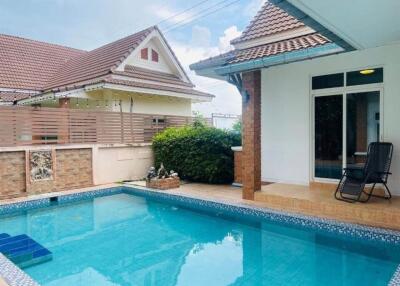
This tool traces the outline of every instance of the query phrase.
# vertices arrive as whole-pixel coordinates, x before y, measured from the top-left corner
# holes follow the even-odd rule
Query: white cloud
[[[232,40],[240,36],[241,34],[240,30],[239,32],[236,26],[232,26],[230,27],[224,31],[224,36],[220,37],[219,42],[219,48],[221,53],[227,52],[234,48],[233,47],[230,43],[231,41]]]
[[[208,47],[210,46],[211,38],[211,32],[208,28],[195,25],[192,29],[192,37],[191,44],[193,47],[197,47],[199,46],[204,47]]]
[[[189,65],[200,60],[215,56],[230,49],[230,40],[238,36],[240,33],[234,25],[224,31],[224,35],[219,38],[219,45],[215,46],[195,45],[191,44],[189,45],[178,42],[170,42],[171,46],[185,70],[195,85],[197,89],[213,94],[216,96],[211,103],[199,103],[193,105],[193,110],[199,111],[206,116],[211,116],[211,113],[241,114],[241,97],[235,86],[231,85],[224,81],[198,76],[192,71],[189,69]],[[192,42],[200,42],[205,41],[206,36],[209,32],[208,28],[200,27],[194,27],[192,33]]]

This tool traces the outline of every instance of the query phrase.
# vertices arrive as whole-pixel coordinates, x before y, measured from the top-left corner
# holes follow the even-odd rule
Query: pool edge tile
[[[17,266],[5,257],[4,255],[0,253],[0,277],[2,277],[9,286],[40,286],[40,284],[39,284],[35,281],[27,274]]]
[[[124,193],[130,194],[145,195],[149,197],[164,199],[168,199],[173,202],[181,203],[194,209],[198,209],[208,211],[223,211],[240,215],[247,215],[253,218],[262,219],[268,219],[272,221],[295,225],[316,230],[323,230],[333,233],[352,238],[361,238],[384,243],[393,243],[400,246],[400,231],[386,229],[338,221],[339,220],[328,219],[276,210],[265,207],[254,206],[249,204],[218,199],[203,198],[192,196],[186,196],[182,194],[168,193],[162,191],[139,186],[121,185],[74,193],[57,194],[58,202],[61,205],[98,197]],[[41,286],[16,266],[0,253],[0,265],[7,265],[8,272],[4,275],[0,268],[0,276],[5,277],[10,286]],[[50,198],[54,196],[50,194],[44,198],[23,201],[0,205],[0,215],[10,214],[21,211],[51,206]],[[388,285],[393,286],[400,285],[400,264],[394,273]],[[27,279],[27,284],[21,284],[22,279]],[[10,280],[11,273],[15,274]]]
[[[388,285],[389,286],[399,286],[400,284],[400,264],[397,269],[391,279]]]

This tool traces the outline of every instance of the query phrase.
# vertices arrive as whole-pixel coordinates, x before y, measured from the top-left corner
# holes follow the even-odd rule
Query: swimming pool
[[[78,195],[59,197],[56,205],[47,199],[0,208],[0,233],[27,234],[53,252],[53,260],[23,270],[43,286],[88,285],[104,286],[119,285],[326,285],[388,285],[400,263],[400,236],[393,232],[268,211],[242,206],[234,206],[137,189],[121,187]]]

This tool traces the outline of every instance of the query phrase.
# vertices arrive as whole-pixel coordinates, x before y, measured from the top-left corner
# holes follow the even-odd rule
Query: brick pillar
[[[243,125],[242,154],[242,174],[243,188],[242,195],[243,199],[254,200],[254,192],[261,190],[261,71],[257,71],[247,72],[242,74],[242,82],[243,86],[242,99],[242,121]]]

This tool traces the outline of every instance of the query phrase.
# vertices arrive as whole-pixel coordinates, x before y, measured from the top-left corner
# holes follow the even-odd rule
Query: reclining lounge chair
[[[368,150],[366,162],[363,166],[350,166],[344,169],[344,172],[336,190],[335,195],[336,199],[348,202],[367,202],[372,196],[387,199],[391,199],[391,193],[387,185],[387,181],[390,174],[390,168],[393,151],[393,143],[373,142],[368,146]],[[385,193],[383,196],[373,194],[376,184],[382,184],[385,188]],[[370,191],[365,191],[366,184],[371,186]]]

